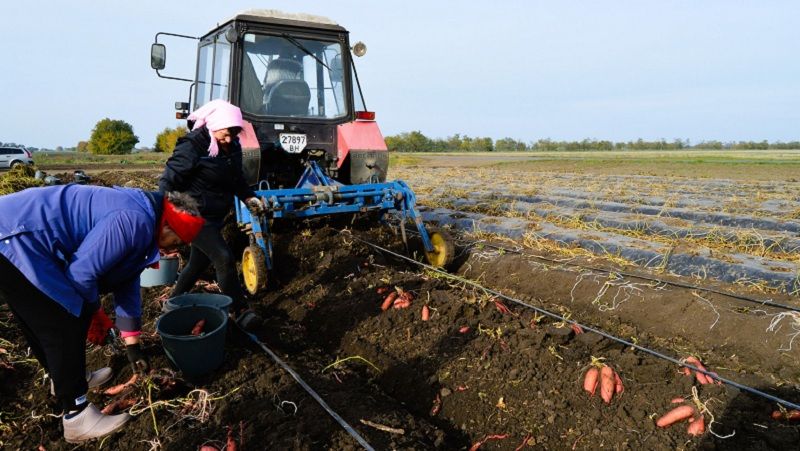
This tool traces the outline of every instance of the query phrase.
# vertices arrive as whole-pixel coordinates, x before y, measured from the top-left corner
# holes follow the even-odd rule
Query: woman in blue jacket
[[[223,293],[232,298],[231,310],[238,324],[246,329],[252,329],[259,321],[257,315],[248,307],[239,281],[233,254],[223,238],[221,231],[224,219],[233,208],[234,194],[244,201],[253,214],[262,214],[265,208],[245,180],[242,171],[242,152],[237,136],[244,126],[240,108],[221,100],[213,100],[195,111],[187,118],[193,122],[192,131],[178,141],[172,156],[167,160],[165,169],[158,183],[161,192],[176,191],[187,193],[198,202],[201,214],[207,220],[206,225],[192,244],[188,262],[181,272],[171,295],[176,296],[190,291],[202,273],[212,263],[215,269],[217,281]]]
[[[143,269],[158,262],[161,250],[171,250],[195,237],[204,223],[193,200],[184,195],[164,195],[133,189],[72,185],[30,189],[0,197],[0,274],[4,275],[0,289],[0,300],[8,304],[29,344],[33,354],[51,378],[54,392],[64,408],[63,426],[65,439],[70,442],[80,442],[105,435],[118,429],[130,419],[129,415],[104,415],[86,399],[87,388],[99,386],[111,378],[111,370],[107,368],[87,373],[85,366],[85,344],[91,318],[98,309],[100,294],[113,292],[117,326],[121,331],[129,359],[137,371],[146,370],[148,365],[139,343],[141,324],[141,305],[139,275]]]

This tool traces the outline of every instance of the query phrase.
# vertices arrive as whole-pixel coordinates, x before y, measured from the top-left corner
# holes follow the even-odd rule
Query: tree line
[[[471,137],[458,134],[445,138],[430,138],[418,131],[413,131],[384,137],[389,150],[400,152],[487,152],[491,151],[502,152],[525,151],[600,151],[623,150],[675,150],[688,149],[745,150],[800,149],[800,141],[781,142],[749,141],[724,142],[715,140],[703,141],[693,144],[688,140],[677,139],[670,141],[663,140],[651,141],[640,139],[633,141],[617,141],[586,139],[579,141],[557,141],[549,139],[540,139],[534,142],[526,142],[509,138],[503,138],[495,141],[488,137]]]
[[[725,142],[714,140],[703,141],[693,144],[688,140],[677,139],[670,141],[663,140],[651,141],[640,139],[633,141],[618,141],[587,139],[576,141],[559,141],[548,139],[540,139],[534,142],[527,142],[507,137],[495,140],[488,137],[474,137],[458,134],[445,138],[429,138],[419,131],[413,131],[384,137],[390,151],[405,152],[504,152],[529,151],[600,151],[623,150],[671,150],[694,149],[731,150],[777,150],[800,149],[800,141],[779,142],[757,141],[735,141]],[[140,139],[134,134],[132,126],[124,121],[104,118],[96,124],[88,141],[81,141],[73,148],[56,147],[56,151],[67,150],[97,154],[130,154]],[[188,133],[188,129],[183,126],[172,128],[167,127],[157,135],[152,151],[159,152],[172,152],[178,138]],[[15,143],[0,143],[5,146],[24,147]],[[32,151],[41,150],[33,147],[26,147]]]
[[[58,146],[54,149],[41,149],[11,142],[7,143],[0,141],[0,145],[12,147],[24,147],[31,151],[46,151],[50,150],[61,151],[72,151],[102,155],[122,155],[131,153],[140,139],[135,135],[132,125],[122,120],[117,120],[105,118],[96,123],[88,140],[78,142],[75,147],[66,147]],[[166,128],[158,134],[152,149],[147,149],[157,152],[172,152],[178,138],[188,133],[187,127],[180,126],[175,128]]]

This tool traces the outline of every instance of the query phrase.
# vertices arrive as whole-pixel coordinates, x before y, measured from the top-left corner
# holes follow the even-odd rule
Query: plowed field
[[[393,174],[415,188],[427,219],[452,228],[458,257],[448,276],[425,269],[363,244],[357,237],[405,254],[405,247],[391,226],[376,227],[365,218],[276,225],[274,270],[268,290],[250,300],[266,322],[254,334],[300,374],[335,411],[376,449],[741,449],[793,449],[800,441],[799,424],[771,419],[777,404],[728,385],[701,384],[692,376],[685,376],[677,365],[588,331],[581,331],[475,287],[470,280],[511,297],[678,359],[694,354],[718,375],[796,403],[800,402],[798,357],[800,318],[789,310],[751,303],[724,293],[797,307],[797,215],[800,191],[795,184],[633,175],[584,176],[576,173],[521,171],[510,168],[402,168]],[[223,448],[229,434],[244,449],[359,449],[359,445],[289,375],[235,327],[228,330],[225,363],[203,379],[187,381],[170,367],[153,328],[169,289],[145,289],[145,349],[156,372],[123,396],[135,399],[133,422],[123,430],[85,447],[113,449],[197,449],[204,444]],[[60,418],[49,415],[55,406],[37,364],[26,354],[24,341],[4,305],[0,307],[0,397],[0,444],[9,449],[73,449],[61,440]],[[686,421],[662,430],[654,420],[673,407],[672,398],[683,397],[693,406],[693,395],[705,407],[704,420],[710,431],[698,437],[688,436]],[[595,358],[614,368],[626,388],[607,404],[582,390],[583,376]],[[130,378],[125,356],[112,346],[86,348],[92,366],[108,365],[116,370],[115,384]],[[154,187],[156,172],[94,173],[94,183]],[[380,310],[386,292],[399,289],[414,296],[409,308]],[[194,290],[215,292],[212,272]],[[104,406],[113,398],[92,392],[89,399]],[[237,252],[242,246],[241,236],[228,233]],[[429,308],[430,320],[421,320],[422,306]],[[411,252],[420,248],[412,237]]]

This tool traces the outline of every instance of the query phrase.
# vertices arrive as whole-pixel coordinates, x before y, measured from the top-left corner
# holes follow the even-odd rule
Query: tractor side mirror
[[[153,43],[151,47],[151,67],[155,70],[162,70],[165,68],[166,58],[166,49],[165,45],[157,43]]]

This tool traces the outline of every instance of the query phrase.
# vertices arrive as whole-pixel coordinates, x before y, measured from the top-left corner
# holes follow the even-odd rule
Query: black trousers
[[[24,275],[11,263],[4,256],[0,255],[0,273],[3,281],[0,285],[0,301],[4,301],[8,304],[22,331],[34,356],[50,375],[54,384],[56,395],[65,411],[74,410],[77,398],[86,394],[87,389],[85,357],[87,332],[93,314],[98,306],[86,303],[79,317],[75,317],[54,300],[46,295],[28,281]]]
[[[208,268],[209,264],[213,264],[216,272],[216,279],[223,293],[233,300],[231,308],[234,312],[240,311],[246,307],[246,302],[244,298],[244,293],[238,279],[235,260],[232,252],[222,236],[221,231],[221,225],[210,220],[204,226],[202,230],[191,243],[189,259],[185,267],[181,272],[175,285],[172,295],[176,296],[187,292],[192,289],[201,274]]]

